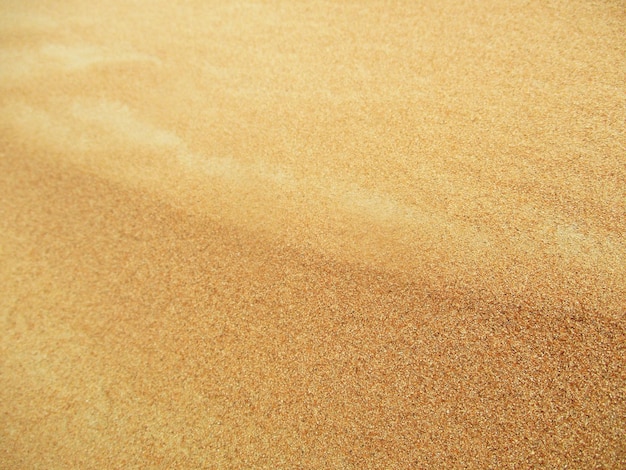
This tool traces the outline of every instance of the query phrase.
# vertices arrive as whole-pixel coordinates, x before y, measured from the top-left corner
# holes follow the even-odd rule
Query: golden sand
[[[3,0],[0,10],[0,468],[625,468],[626,457],[626,6],[623,1],[543,1],[309,2],[249,1],[36,2]]]

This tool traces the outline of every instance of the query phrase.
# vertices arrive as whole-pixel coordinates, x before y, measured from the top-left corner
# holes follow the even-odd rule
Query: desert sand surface
[[[622,1],[210,1],[2,1],[0,8],[0,469],[178,468],[626,468],[626,4]]]

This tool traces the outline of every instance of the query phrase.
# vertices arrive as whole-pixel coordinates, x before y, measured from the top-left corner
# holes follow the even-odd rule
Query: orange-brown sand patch
[[[624,468],[626,461],[626,6],[620,1],[349,2],[207,1],[144,2],[3,2],[0,11],[0,468]]]

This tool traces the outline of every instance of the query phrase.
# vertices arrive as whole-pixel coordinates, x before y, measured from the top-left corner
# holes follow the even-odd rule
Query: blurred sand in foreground
[[[0,468],[625,468],[626,459],[626,6],[623,1],[453,1],[399,2],[161,1],[136,2],[4,1],[0,7]]]

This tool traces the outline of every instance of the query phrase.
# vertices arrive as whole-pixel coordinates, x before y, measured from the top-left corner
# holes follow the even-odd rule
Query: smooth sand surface
[[[626,468],[626,4],[622,1],[223,1],[1,1],[0,14],[0,469],[136,468]]]

